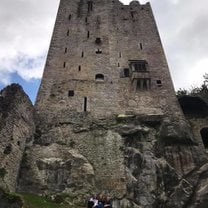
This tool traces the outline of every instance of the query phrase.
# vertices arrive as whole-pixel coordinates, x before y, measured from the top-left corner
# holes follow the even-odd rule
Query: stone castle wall
[[[79,112],[88,111],[95,117],[105,117],[114,114],[167,114],[181,117],[181,112],[176,100],[173,87],[164,53],[151,8],[149,3],[142,5],[138,2],[134,1],[129,5],[124,5],[118,1],[100,0],[92,1],[92,9],[88,10],[89,4],[87,0],[74,1],[62,0],[60,6],[52,39],[41,85],[37,98],[36,105],[36,109],[40,112],[50,108],[52,113],[65,109]],[[144,60],[148,63],[146,72],[136,73],[131,73],[130,60]],[[149,90],[136,89],[136,83],[138,79],[146,79],[151,83]],[[124,77],[124,68],[129,69],[130,77]],[[96,74],[102,74],[105,79],[95,79]],[[69,97],[69,91],[73,91],[74,95]],[[100,38],[101,43],[96,43],[96,38]],[[95,53],[98,51],[103,53]],[[133,78],[137,75],[137,79]]]

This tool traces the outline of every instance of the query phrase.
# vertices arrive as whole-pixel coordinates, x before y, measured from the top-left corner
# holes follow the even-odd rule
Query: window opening
[[[87,110],[87,97],[84,97],[84,112],[88,111]]]
[[[129,69],[128,68],[124,68],[124,77],[129,77]]]
[[[69,90],[68,92],[68,96],[71,97],[75,96],[74,95],[74,90]]]
[[[122,54],[121,56],[121,52],[119,52],[119,56],[121,59]]]
[[[96,52],[96,54],[101,54],[102,52],[101,48],[100,50],[99,48]]]
[[[131,16],[133,20],[134,18],[134,13],[135,12],[131,11]]]
[[[85,21],[85,23],[88,23],[88,18],[86,16]]]
[[[84,57],[84,52],[82,52],[81,57]]]
[[[79,64],[78,71],[81,71],[81,66]]]
[[[104,75],[102,74],[96,74],[95,76],[95,80],[98,81],[104,81]]]
[[[63,63],[63,68],[67,67],[66,66],[66,62]]]
[[[208,127],[206,128],[201,129],[200,133],[201,135],[202,140],[205,148],[208,148]]]
[[[150,79],[138,79],[137,82],[136,90],[144,90],[145,91],[150,89]]]
[[[146,64],[144,63],[136,63],[134,64],[135,70],[136,71],[146,71]]]
[[[88,39],[90,36],[90,32],[88,30],[87,37]]]
[[[140,45],[140,49],[143,50],[143,46],[141,42]]]
[[[72,16],[70,13],[68,17],[69,21],[70,21]]]
[[[101,38],[96,38],[95,43],[97,44],[101,44]]]
[[[118,63],[118,67],[120,67],[120,63]]]
[[[69,29],[67,32],[67,36],[69,36]]]
[[[89,1],[87,2],[88,6],[88,12],[92,11],[93,7],[93,2],[91,1]]]
[[[67,48],[65,48],[65,53],[67,53]]]
[[[160,80],[156,80],[157,86],[160,87],[162,86],[162,81]]]
[[[144,60],[137,60],[139,61],[136,60],[134,61],[129,61],[131,62],[130,66],[131,64],[132,71],[136,71],[137,72],[141,71],[142,72],[147,71],[147,62]]]

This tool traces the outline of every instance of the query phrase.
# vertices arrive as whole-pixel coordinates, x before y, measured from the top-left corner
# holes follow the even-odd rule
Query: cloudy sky
[[[40,82],[52,32],[58,6],[60,0],[0,0],[0,89],[13,82],[17,82],[21,84],[26,92],[30,95],[33,102]],[[150,0],[168,61],[175,88],[184,88],[188,89],[192,86],[196,86],[201,84],[203,79],[203,74],[208,71],[208,14],[207,10],[208,6],[208,0]],[[123,3],[128,4],[130,0],[122,0]],[[146,3],[146,0],[140,0],[140,3]]]

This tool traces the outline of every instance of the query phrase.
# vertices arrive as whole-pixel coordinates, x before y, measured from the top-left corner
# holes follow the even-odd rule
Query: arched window
[[[200,132],[201,134],[202,140],[205,148],[208,148],[208,127],[206,128],[202,128]]]
[[[104,75],[102,74],[96,74],[95,76],[95,80],[98,81],[104,81]]]

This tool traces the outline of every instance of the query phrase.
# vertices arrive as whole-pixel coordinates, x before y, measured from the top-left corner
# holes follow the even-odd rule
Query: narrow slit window
[[[88,23],[88,18],[86,16],[85,21],[85,23]]]
[[[120,59],[122,55],[120,51],[119,54]]]
[[[63,63],[63,68],[67,67],[66,66],[66,62]]]
[[[120,67],[120,63],[118,63],[118,67]]]
[[[88,12],[92,11],[93,9],[93,2],[91,1],[89,1],[87,2],[88,6]]]
[[[88,111],[87,110],[87,97],[84,97],[84,112]]]
[[[65,53],[67,53],[67,50],[69,49],[65,48]]]
[[[79,64],[78,71],[81,71],[81,66]]]
[[[90,32],[88,30],[87,37],[88,39],[90,36]]]
[[[67,36],[69,36],[69,29],[67,32]]]
[[[81,57],[84,57],[84,52],[82,52]]]
[[[73,15],[69,14],[68,19],[70,21],[72,16]]]
[[[141,42],[140,45],[140,49],[143,50],[143,46]]]

